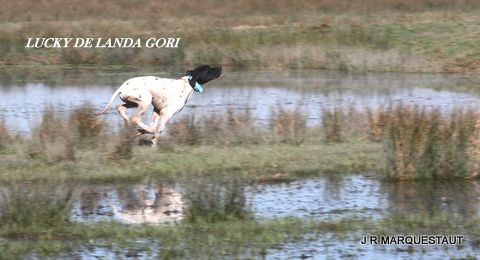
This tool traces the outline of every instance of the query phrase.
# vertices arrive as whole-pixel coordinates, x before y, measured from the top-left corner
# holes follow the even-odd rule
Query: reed
[[[272,138],[274,142],[285,143],[290,144],[299,145],[303,143],[305,139],[307,127],[307,118],[305,114],[299,106],[292,110],[288,110],[282,106],[278,106],[275,110],[272,108],[271,115],[269,124],[272,134]]]
[[[202,177],[196,181],[191,182],[186,184],[185,195],[186,200],[185,221],[194,223],[201,222],[213,223],[235,219],[239,220],[252,219],[252,213],[247,202],[244,191],[246,184],[241,179],[235,178],[227,178],[215,176],[209,177]]]
[[[7,128],[5,122],[5,120],[0,118],[0,153],[7,148],[8,144],[10,143],[12,139],[12,135],[8,129]]]
[[[430,109],[414,106],[398,105],[386,111],[389,118],[385,131],[386,171],[389,177],[397,179],[442,178],[462,177],[467,178],[478,176],[478,125],[479,115],[473,111],[466,111],[458,109],[451,111],[450,115],[446,116],[437,109]]]
[[[53,107],[46,107],[38,125],[33,128],[31,137],[27,141],[28,145],[26,148],[26,154],[33,159],[43,159],[50,162],[65,161],[75,161],[75,148],[73,139],[69,131],[69,126],[65,123],[63,118],[57,113]]]
[[[0,223],[2,235],[7,237],[33,239],[46,233],[51,229],[69,224],[69,216],[72,204],[72,195],[75,190],[75,185],[67,183],[57,178],[53,178],[47,179],[33,183],[25,179],[12,178],[2,189],[0,193],[1,198],[0,203],[1,214],[0,215]]]
[[[114,141],[115,142],[113,151],[109,154],[108,158],[114,160],[129,160],[133,158],[133,148],[136,143],[135,133],[136,134],[136,127],[124,127],[116,137]]]
[[[258,128],[253,119],[249,109],[239,109],[235,110],[230,108],[221,114],[201,115],[202,116],[189,115],[179,119],[169,125],[167,131],[168,133],[162,141],[163,142],[169,144],[206,145],[216,145],[225,146],[246,144],[259,143],[264,134]]]
[[[325,142],[329,143],[334,142],[339,143],[343,141],[345,137],[344,128],[346,124],[346,114],[340,107],[336,107],[332,109],[322,109],[322,126]]]
[[[75,145],[81,148],[94,148],[98,146],[103,144],[104,136],[105,138],[106,123],[94,115],[94,106],[88,102],[82,104],[77,108],[70,112],[68,120],[68,127],[72,136],[73,134]]]

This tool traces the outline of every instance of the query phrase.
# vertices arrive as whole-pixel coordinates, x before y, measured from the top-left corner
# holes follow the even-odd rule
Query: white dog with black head
[[[126,125],[133,123],[140,127],[136,135],[147,134],[153,134],[152,143],[152,147],[157,145],[161,132],[164,130],[167,123],[175,114],[182,110],[191,95],[195,92],[203,92],[202,85],[221,76],[222,71],[222,67],[211,67],[207,65],[203,65],[187,72],[184,76],[179,79],[170,79],[151,76],[136,77],[129,79],[122,84],[119,89],[114,92],[105,108],[98,115],[104,114],[111,106],[115,98],[119,95],[124,104],[117,106],[117,110],[124,120]],[[142,122],[141,117],[147,110],[151,103],[153,106],[153,110],[151,124],[147,125]],[[125,111],[133,106],[138,108],[135,114],[130,119]]]

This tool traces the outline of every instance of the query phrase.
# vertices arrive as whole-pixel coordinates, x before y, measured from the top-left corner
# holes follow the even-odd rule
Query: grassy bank
[[[1,180],[7,180],[12,176],[23,176],[32,179],[42,179],[55,175],[88,182],[104,182],[138,180],[148,176],[153,176],[179,178],[200,175],[242,174],[254,181],[285,180],[327,173],[348,172],[361,172],[378,170],[381,153],[379,144],[357,143],[348,144],[314,145],[306,145],[299,147],[291,145],[257,145],[220,148],[213,146],[202,146],[198,147],[184,146],[175,147],[173,150],[156,153],[149,147],[133,147],[133,157],[127,160],[111,161],[108,151],[84,151],[77,152],[76,161],[66,161],[54,163],[50,163],[40,160],[30,160],[21,155],[3,155],[0,176]]]
[[[187,66],[202,63],[218,63],[231,66],[250,67],[310,68],[361,72],[368,71],[431,72],[476,73],[479,69],[477,43],[480,37],[477,29],[480,22],[477,12],[479,4],[474,1],[378,1],[374,0],[339,3],[332,1],[304,1],[293,5],[286,1],[250,2],[240,7],[236,4],[211,1],[200,6],[185,2],[167,3],[146,2],[140,5],[128,2],[106,3],[91,0],[83,3],[59,6],[55,1],[47,1],[40,7],[27,1],[17,5],[6,1],[2,10],[0,36],[2,64],[113,64]],[[177,49],[73,49],[25,49],[26,37],[128,37],[145,39],[151,37],[182,37],[181,47]]]
[[[336,126],[336,134],[342,135],[342,140],[330,137],[329,125],[318,127],[306,127],[306,116],[299,110],[288,110],[281,107],[272,108],[273,113],[268,126],[263,128],[255,122],[248,110],[229,110],[223,115],[211,115],[198,117],[186,116],[169,125],[168,132],[161,140],[158,150],[151,148],[148,138],[134,138],[135,128],[112,133],[101,118],[92,116],[93,110],[87,103],[83,108],[75,110],[67,116],[61,115],[52,108],[46,108],[39,123],[33,128],[30,136],[20,136],[10,131],[0,121],[0,179],[5,181],[14,176],[21,176],[30,179],[44,179],[54,176],[90,182],[103,182],[139,180],[147,176],[171,177],[176,179],[196,175],[242,175],[253,181],[285,180],[328,173],[378,171],[381,167],[381,146],[377,143],[367,142],[345,130],[346,125]]]
[[[151,148],[148,137],[135,137],[135,126],[114,133],[101,118],[93,116],[93,109],[87,103],[81,108],[73,111],[68,115],[61,115],[53,108],[46,108],[39,123],[33,128],[30,136],[18,135],[8,130],[0,120],[0,180],[6,181],[13,176],[21,176],[30,179],[44,179],[54,176],[89,182],[134,181],[149,176],[165,177],[175,179],[211,175],[241,175],[252,181],[279,181],[331,173],[345,173],[374,172],[393,179],[425,179],[478,178],[478,131],[480,116],[476,111],[456,109],[445,114],[436,109],[397,105],[375,111],[365,110],[361,112],[336,108],[321,110],[322,122],[315,126],[307,126],[307,115],[301,108],[287,109],[281,106],[273,107],[268,124],[260,125],[254,120],[249,110],[228,110],[220,115],[185,116],[169,125],[167,132],[160,140],[158,149]]]
[[[115,223],[71,224],[46,230],[42,233],[31,236],[24,234],[23,240],[12,236],[11,227],[3,227],[0,231],[4,238],[0,243],[1,257],[6,259],[18,257],[30,253],[34,253],[39,256],[48,256],[52,257],[75,249],[88,252],[94,248],[103,248],[108,251],[115,252],[118,257],[125,257],[130,254],[147,255],[156,255],[162,258],[205,258],[222,256],[229,257],[250,257],[254,258],[266,255],[269,250],[281,250],[286,243],[295,243],[310,242],[330,234],[340,241],[352,241],[359,244],[363,235],[396,235],[401,234],[416,235],[456,235],[461,234],[466,236],[464,243],[478,243],[477,237],[480,231],[475,220],[462,220],[439,216],[430,217],[421,215],[407,216],[390,216],[378,221],[370,219],[363,220],[355,217],[338,220],[320,221],[289,218],[270,220],[229,221],[210,224],[205,223],[185,224],[170,226],[155,226],[143,225],[131,226]],[[413,253],[416,249],[410,248]]]

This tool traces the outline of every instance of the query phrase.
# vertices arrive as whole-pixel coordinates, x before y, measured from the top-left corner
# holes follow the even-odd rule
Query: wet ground
[[[355,75],[332,72],[306,71],[299,72],[269,71],[230,71],[227,67],[222,78],[206,85],[202,94],[195,94],[179,116],[194,113],[219,113],[228,108],[251,108],[255,118],[261,123],[267,119],[272,106],[301,107],[309,114],[309,124],[319,124],[320,108],[337,107],[375,108],[397,102],[439,107],[444,111],[457,107],[478,107],[480,103],[480,78],[439,75],[397,74],[365,74]],[[390,183],[368,174],[337,174],[330,176],[296,181],[282,184],[249,186],[246,190],[246,195],[256,218],[275,218],[293,216],[307,219],[334,220],[352,216],[378,219],[397,213],[434,215],[444,214],[453,218],[478,218],[480,213],[480,181]],[[46,105],[51,105],[65,113],[87,101],[100,110],[123,81],[131,77],[141,75],[154,75],[162,77],[181,77],[177,72],[148,70],[132,72],[125,68],[100,71],[65,68],[40,77],[31,77],[36,71],[22,72],[0,71],[0,117],[6,120],[9,127],[24,133],[36,122]],[[82,187],[76,198],[71,216],[73,220],[84,222],[112,220],[132,224],[147,223],[168,224],[182,219],[184,204],[182,185],[167,185],[161,182],[151,181],[147,183],[106,185],[89,185]],[[406,247],[360,246],[358,237],[339,237],[331,233],[284,245],[280,248],[268,250],[267,255],[270,259],[299,258],[355,258],[359,256],[369,258],[436,258],[463,257],[475,254],[477,249],[469,245],[462,248],[453,247],[416,247],[413,251]],[[123,257],[131,253],[140,258],[155,257],[155,253],[131,252],[126,249],[97,246],[77,249],[71,256],[87,259],[93,257],[114,258],[119,252]],[[112,109],[105,117],[112,125],[121,124],[120,118]],[[144,244],[150,246],[148,241],[137,241]]]

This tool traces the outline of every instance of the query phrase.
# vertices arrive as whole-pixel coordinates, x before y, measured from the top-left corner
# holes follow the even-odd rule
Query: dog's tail
[[[114,100],[121,92],[123,85],[113,93],[108,103],[104,109],[99,113],[95,114],[97,116],[104,114],[111,106]]]

